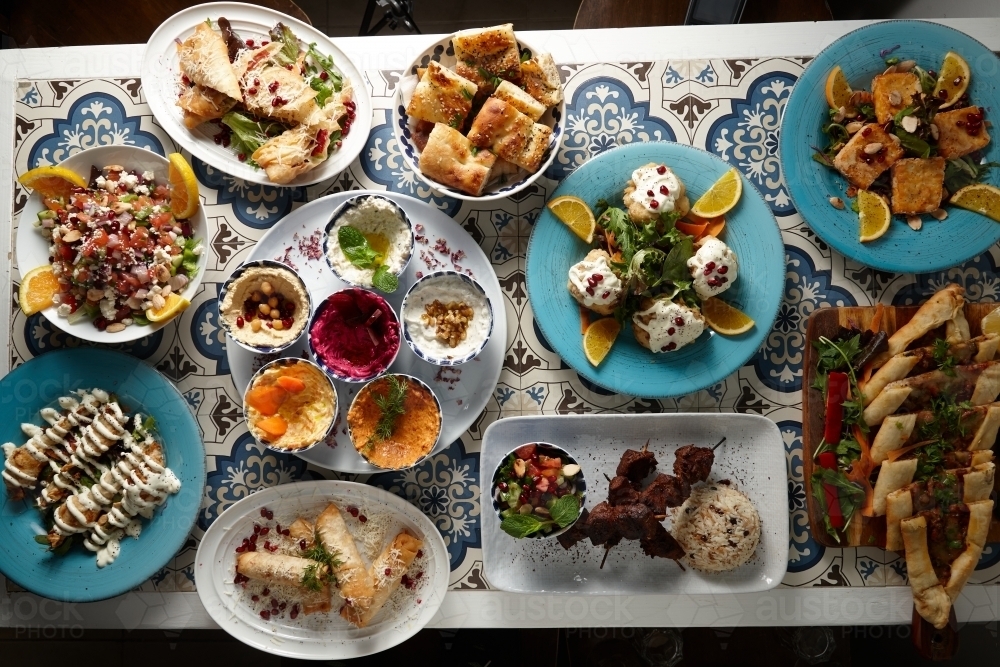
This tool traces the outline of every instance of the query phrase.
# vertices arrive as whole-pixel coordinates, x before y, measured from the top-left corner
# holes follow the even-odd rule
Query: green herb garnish
[[[376,270],[372,278],[372,285],[381,292],[389,294],[395,292],[399,285],[398,277],[394,274],[390,272],[387,266],[381,265]]]
[[[936,339],[933,345],[933,357],[938,366],[937,368],[951,377],[956,375],[954,368],[956,361],[950,352],[950,344],[945,339]]]
[[[473,93],[467,89],[463,87],[461,89],[460,87],[461,93],[467,100],[472,100],[473,98]]]
[[[367,239],[361,231],[354,227],[345,224],[338,231],[338,241],[342,251],[351,263],[360,269],[370,269],[376,265],[380,256],[370,245]]]
[[[865,499],[865,492],[859,485],[849,480],[842,471],[825,468],[817,468],[812,476],[812,491],[815,500],[822,513],[826,531],[840,544],[839,530],[833,527],[830,518],[830,512],[826,505],[826,495],[824,489],[824,484],[830,484],[836,488],[841,514],[844,518],[844,524],[840,531],[846,531],[857,510],[863,506]]]
[[[369,449],[378,443],[390,438],[395,428],[397,419],[405,412],[404,405],[408,389],[408,380],[396,375],[389,375],[385,377],[388,385],[388,391],[383,394],[374,394],[373,400],[381,413],[374,432],[369,438],[365,446]]]
[[[335,569],[343,563],[339,559],[339,552],[335,551],[332,553],[327,550],[323,544],[317,529],[314,533],[314,544],[302,556],[314,562],[306,568],[300,584],[305,588],[315,592],[321,591],[324,586],[336,583]]]

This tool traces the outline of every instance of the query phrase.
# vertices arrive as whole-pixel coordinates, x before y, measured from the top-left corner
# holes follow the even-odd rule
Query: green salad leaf
[[[300,48],[299,43],[297,38],[290,28],[279,22],[268,33],[272,41],[278,43],[282,43],[282,48],[276,53],[276,58],[282,65],[292,64],[296,62],[298,57]]]

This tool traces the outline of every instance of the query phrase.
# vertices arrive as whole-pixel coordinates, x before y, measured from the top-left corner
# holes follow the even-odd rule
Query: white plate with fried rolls
[[[400,80],[394,100],[393,127],[403,155],[415,173],[442,194],[465,200],[486,201],[509,197],[534,182],[552,163],[562,137],[565,103],[559,72],[550,54],[534,49],[514,34],[513,24],[462,30],[431,45],[414,61]]]
[[[444,541],[431,520],[404,500],[379,488],[351,482],[319,481],[284,485],[260,491],[228,508],[211,526],[200,543],[195,566],[195,579],[200,598],[213,619],[236,639],[266,652],[299,659],[348,659],[377,653],[403,642],[428,624],[437,612],[447,590],[451,563]]]
[[[156,120],[177,144],[208,164],[244,181],[272,185],[305,186],[335,177],[360,155],[371,129],[372,104],[361,72],[328,36],[313,27],[284,14],[251,4],[223,2],[193,6],[169,17],[152,35],[144,52],[141,70],[143,91]],[[272,32],[279,23],[290,30],[289,48],[299,53],[286,55]],[[257,134],[249,150],[239,148],[241,138]],[[238,112],[240,122],[221,122],[231,112]]]

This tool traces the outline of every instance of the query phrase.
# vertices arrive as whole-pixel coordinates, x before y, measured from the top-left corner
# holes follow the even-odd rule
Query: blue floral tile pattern
[[[779,128],[784,108],[795,80],[791,75],[765,74],[752,83],[747,98],[731,100],[733,111],[715,122],[709,131],[707,148],[740,169],[760,190],[776,216],[788,215],[795,211],[783,180],[778,157],[778,144]]]
[[[375,95],[375,124],[360,158],[336,179],[307,188],[283,188],[249,184],[193,160],[211,226],[205,242],[214,254],[206,282],[180,321],[122,349],[161,370],[177,384],[199,421],[206,447],[209,473],[197,529],[171,564],[143,586],[143,591],[192,591],[191,565],[201,532],[231,504],[261,488],[337,474],[309,467],[300,459],[260,448],[249,435],[241,415],[241,388],[233,386],[217,309],[218,287],[266,230],[302,203],[330,192],[358,189],[392,190],[433,203],[473,236],[495,265],[510,323],[504,367],[490,406],[463,438],[415,469],[352,479],[380,486],[408,500],[431,518],[447,542],[455,588],[482,587],[478,451],[484,427],[502,416],[525,414],[722,410],[777,415],[788,464],[787,496],[790,526],[787,585],[906,585],[905,561],[870,549],[825,549],[814,541],[808,523],[801,439],[802,350],[808,317],[819,308],[869,303],[913,304],[951,280],[963,284],[972,300],[1000,301],[1000,251],[994,250],[947,272],[918,276],[892,275],[852,265],[818,241],[791,206],[775,154],[787,95],[802,70],[801,59],[750,59],[563,65],[567,98],[564,136],[552,167],[532,187],[509,199],[479,205],[446,197],[432,190],[407,166],[391,128],[393,87]],[[783,230],[787,262],[783,304],[760,350],[738,373],[704,392],[668,401],[639,401],[584,383],[552,350],[537,327],[525,291],[524,256],[533,223],[559,180],[591,157],[624,143],[680,139],[714,152],[741,170],[765,195]],[[14,172],[19,174],[95,145],[130,144],[165,154],[175,149],[171,141],[153,121],[137,80],[18,81],[15,96]],[[56,348],[81,344],[53,329],[41,314],[28,317],[14,310],[8,355],[12,366]],[[987,545],[973,582],[1000,582],[1000,545]],[[27,192],[15,186],[14,233]]]

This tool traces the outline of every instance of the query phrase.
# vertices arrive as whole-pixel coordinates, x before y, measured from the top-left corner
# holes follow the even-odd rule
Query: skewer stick
[[[657,521],[662,521],[666,519],[667,515],[665,514],[655,514],[654,517]]]
[[[609,553],[611,549],[611,547],[607,546],[605,546],[605,553],[602,559],[599,569],[603,569],[605,563],[607,559]]]
[[[675,559],[674,561],[683,572],[686,572],[686,569],[682,563],[680,563],[680,561]]]
[[[641,452],[646,452],[648,449],[649,444],[650,440],[648,438],[646,442],[644,445],[641,450]]]
[[[713,452],[726,441],[727,438],[724,436],[717,444],[712,447]]]
[[[610,482],[611,480],[611,478],[605,473],[603,473],[607,481]]]

